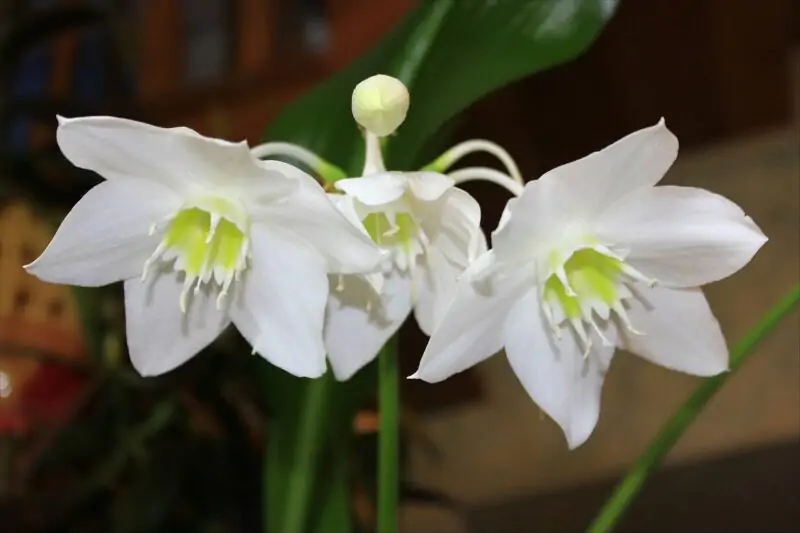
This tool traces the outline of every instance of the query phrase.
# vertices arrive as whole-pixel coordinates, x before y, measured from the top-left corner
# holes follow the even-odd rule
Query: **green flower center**
[[[188,208],[180,211],[170,223],[164,237],[164,242],[169,250],[174,250],[182,258],[183,268],[187,275],[196,278],[204,278],[217,271],[229,271],[236,270],[242,261],[242,254],[246,238],[245,234],[231,221],[221,217],[214,228],[212,225],[212,214],[199,208]]]
[[[583,314],[581,302],[601,302],[609,307],[619,300],[618,288],[620,276],[623,272],[623,262],[617,259],[605,255],[592,249],[583,249],[577,251],[562,265],[570,291],[556,274],[552,274],[545,282],[545,298],[551,302],[558,302],[567,318],[580,318]]]
[[[603,335],[603,322],[599,326],[596,319],[608,320],[613,312],[632,334],[641,334],[631,325],[622,301],[634,295],[626,284],[633,282],[643,282],[652,286],[655,282],[620,259],[610,250],[598,244],[591,248],[584,248],[576,251],[564,261],[556,252],[551,256],[550,265],[552,273],[544,282],[542,305],[548,320],[559,339],[561,323],[568,320],[584,347],[584,356],[588,356],[592,345],[591,332],[587,332],[586,324],[593,329],[605,345],[614,344]]]
[[[219,308],[232,283],[246,267],[249,254],[249,239],[246,233],[247,223],[246,215],[235,205],[223,199],[211,198],[199,202],[197,206],[181,209],[168,221],[160,244],[144,265],[142,279],[146,279],[148,268],[158,260],[167,261],[174,260],[173,269],[185,272],[184,285],[180,298],[181,310],[185,312],[188,293],[193,286],[196,295],[199,291],[202,284],[214,282],[221,288],[216,302]],[[155,225],[151,231],[157,230]]]
[[[412,253],[413,243],[418,231],[418,225],[409,213],[400,212],[395,215],[395,224],[393,227],[385,213],[371,213],[362,221],[371,239],[378,245],[390,247],[399,246],[408,254]]]

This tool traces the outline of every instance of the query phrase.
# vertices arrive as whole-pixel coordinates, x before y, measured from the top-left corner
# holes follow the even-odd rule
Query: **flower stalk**
[[[394,533],[398,530],[399,478],[399,382],[397,354],[397,340],[396,335],[384,346],[379,355],[379,424],[378,479],[377,533]]]

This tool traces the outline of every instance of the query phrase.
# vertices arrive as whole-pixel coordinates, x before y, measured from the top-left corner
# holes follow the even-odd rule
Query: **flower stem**
[[[732,374],[739,369],[756,348],[800,302],[800,284],[798,284],[781,299],[745,336],[731,352],[730,361],[731,371],[708,379],[698,387],[661,430],[649,447],[639,458],[625,477],[616,488],[587,530],[588,533],[607,533],[613,529],[642,488],[647,478],[715,394]]]
[[[331,377],[327,374],[310,382],[307,391],[298,429],[296,443],[297,448],[286,488],[286,500],[284,518],[281,531],[287,533],[304,533],[306,529],[313,486],[316,475],[318,454],[322,445],[324,420],[326,407],[327,390],[331,383]]]
[[[392,338],[381,350],[378,363],[379,397],[379,415],[378,474],[377,533],[394,533],[398,531],[399,475],[399,386],[397,356],[397,338]]]

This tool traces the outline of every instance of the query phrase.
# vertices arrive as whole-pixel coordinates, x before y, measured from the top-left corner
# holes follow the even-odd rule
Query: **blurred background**
[[[117,286],[91,292],[44,284],[20,268],[41,253],[63,213],[99,178],[70,167],[55,145],[55,116],[103,114],[127,117],[164,126],[186,125],[208,135],[256,143],[282,107],[371,48],[417,3],[411,0],[0,0],[0,457],[0,531],[257,531],[264,413],[270,412],[248,370],[248,351],[234,335],[222,339],[207,355],[164,377],[142,380],[131,369],[117,338],[122,322]],[[529,178],[582,156],[662,117],[681,140],[681,155],[665,182],[706,188],[731,198],[756,220],[771,239],[748,268],[706,291],[731,345],[798,279],[800,264],[800,6],[790,0],[622,0],[614,18],[586,54],[572,62],[499,90],[457,119],[450,140],[485,137],[506,146]],[[621,354],[605,387],[601,420],[590,442],[570,453],[556,425],[539,414],[500,356],[436,386],[404,382],[406,450],[403,525],[406,531],[579,531],[586,525],[616,481],[699,381]],[[679,444],[619,528],[626,531],[797,531],[800,521],[800,357],[799,316],[795,313],[726,386]],[[486,231],[494,228],[507,198],[501,190],[472,184],[466,188],[482,202]],[[415,369],[426,340],[411,324],[401,336],[402,364]],[[366,410],[353,422],[364,452],[354,460],[369,463],[376,414]],[[357,515],[366,523],[372,521],[368,472],[354,490]]]

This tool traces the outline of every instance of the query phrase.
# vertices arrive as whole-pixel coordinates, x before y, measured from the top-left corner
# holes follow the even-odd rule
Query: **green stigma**
[[[624,268],[622,261],[603,254],[592,249],[582,249],[573,253],[563,266],[570,291],[556,274],[552,274],[544,284],[545,296],[548,301],[557,301],[561,306],[567,318],[575,319],[582,316],[581,301],[586,300],[599,300],[610,307],[619,300],[618,288],[618,279]]]

